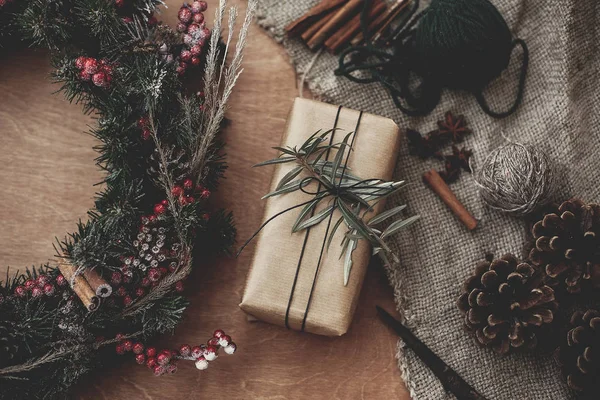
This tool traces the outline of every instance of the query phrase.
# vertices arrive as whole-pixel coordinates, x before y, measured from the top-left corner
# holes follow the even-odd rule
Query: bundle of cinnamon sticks
[[[77,268],[64,259],[58,264],[58,268],[88,311],[95,311],[98,307],[100,303],[100,298],[107,297],[112,293],[112,287],[95,271],[87,268],[83,274],[76,274]]]
[[[364,6],[364,0],[323,0],[304,15],[287,26],[286,31],[290,37],[299,37],[313,50],[324,47],[333,54],[337,54],[345,47],[351,44],[358,45],[364,42],[363,32],[361,28],[361,12]],[[398,0],[389,7],[386,0],[372,0],[369,8],[366,12],[368,32],[373,42],[380,40],[392,23],[408,6],[411,0]]]

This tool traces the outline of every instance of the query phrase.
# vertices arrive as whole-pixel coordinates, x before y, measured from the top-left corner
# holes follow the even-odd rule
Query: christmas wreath
[[[227,37],[220,36],[227,5],[221,0],[211,32],[204,23],[205,1],[195,1],[180,7],[176,31],[156,19],[155,14],[162,0],[0,0],[0,53],[8,54],[17,42],[50,49],[55,70],[53,76],[68,100],[81,103],[85,112],[97,115],[97,123],[91,132],[99,141],[97,164],[107,172],[86,223],[80,222],[76,231],[57,243],[58,262],[11,274],[0,286],[0,398],[66,398],[68,388],[85,373],[116,361],[120,355],[130,353],[138,363],[145,364],[157,375],[175,371],[177,359],[193,360],[199,369],[204,369],[222,347],[227,354],[235,352],[235,343],[219,329],[205,346],[182,345],[178,350],[160,350],[146,345],[151,338],[174,329],[187,305],[184,294],[184,280],[191,273],[194,255],[228,251],[236,233],[230,213],[211,209],[207,203],[226,167],[218,134],[223,123],[226,105],[241,70],[243,48],[255,5],[251,0],[236,45],[232,44],[237,12],[230,8]],[[194,88],[194,76],[202,76],[198,92]],[[230,48],[232,53],[230,63],[224,61]]]

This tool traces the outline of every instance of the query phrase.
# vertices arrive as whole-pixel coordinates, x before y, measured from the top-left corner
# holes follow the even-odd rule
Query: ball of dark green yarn
[[[419,22],[415,32],[414,50],[417,56],[415,70],[424,77],[432,79],[442,86],[457,89],[479,91],[500,74],[508,66],[512,47],[512,35],[504,19],[494,5],[487,0],[433,0]]]

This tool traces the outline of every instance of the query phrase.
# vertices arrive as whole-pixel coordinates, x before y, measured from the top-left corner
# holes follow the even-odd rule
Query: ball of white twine
[[[490,153],[484,162],[483,166],[476,172],[475,179],[481,197],[490,207],[510,214],[522,216],[530,213],[549,201],[554,189],[554,172],[547,155],[533,146],[513,142],[509,142]]]

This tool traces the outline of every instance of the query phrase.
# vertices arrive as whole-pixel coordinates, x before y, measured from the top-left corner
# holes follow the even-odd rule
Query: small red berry
[[[230,355],[235,353],[236,349],[237,351],[237,345],[233,342],[231,342],[226,346],[224,348],[225,353]]]
[[[180,196],[179,199],[179,203],[182,207],[183,206],[187,204],[186,196]]]
[[[202,218],[206,221],[208,221],[210,218],[210,214],[208,213],[204,213],[202,216]]]
[[[122,276],[120,272],[116,271],[112,273],[111,278],[111,283],[116,286],[117,285],[119,285],[122,281]]]
[[[24,286],[17,286],[14,291],[14,294],[18,297],[24,297],[26,294],[26,290]]]
[[[127,16],[128,17],[124,17],[123,16],[122,21],[127,24],[128,23],[134,22],[133,21],[133,19],[132,18]]]
[[[31,290],[36,286],[36,282],[32,279],[29,279],[25,281],[24,285],[25,289],[30,290]]]
[[[131,296],[130,295],[126,295],[123,299],[123,303],[126,307],[132,304],[133,302],[133,300]]]
[[[192,56],[192,55],[191,51],[187,50],[183,50],[180,55],[181,59],[186,62],[188,62],[191,60]]]
[[[135,354],[139,354],[137,355],[143,354],[144,350],[144,345],[141,343],[138,342],[134,344],[132,350]]]
[[[161,204],[158,204],[154,206],[154,213],[157,214],[162,214],[166,211],[166,207],[165,206]]]
[[[176,73],[180,76],[181,76],[185,74],[186,68],[182,67],[183,66],[178,66],[176,69]]]
[[[199,66],[201,62],[200,58],[196,57],[192,57],[191,62],[192,65],[195,66]]]
[[[210,197],[211,193],[208,189],[205,189],[201,191],[200,196],[203,199],[208,199]]]
[[[146,353],[147,357],[155,357],[157,353],[157,351],[155,347],[149,347],[146,349]]]
[[[159,270],[161,274],[161,276],[166,276],[168,273],[168,269],[165,267],[160,267]]]
[[[196,368],[200,370],[206,370],[208,367],[208,361],[202,356],[200,357],[199,357],[195,363]]]
[[[151,282],[149,278],[148,277],[144,277],[143,279],[142,277],[141,285],[144,287],[149,287],[151,284]]]
[[[175,285],[175,290],[178,292],[183,292],[184,290],[184,285],[182,281],[178,281]]]
[[[118,296],[123,297],[127,295],[127,291],[125,287],[121,286],[117,289],[116,293]]]
[[[195,200],[195,198],[191,196],[186,196],[185,199],[187,204],[192,204]]]
[[[98,72],[98,65],[97,61],[93,58],[87,58],[84,63],[84,65],[83,69],[86,74],[92,75]]]
[[[125,1],[123,0],[115,0],[115,5],[117,8],[121,8],[125,5]]]
[[[183,23],[187,23],[191,20],[192,16],[192,12],[189,8],[185,7],[181,7],[178,13],[178,19]]]
[[[158,376],[163,375],[165,371],[165,369],[164,367],[160,365],[156,365],[155,367],[154,365],[153,372],[155,376]]]
[[[47,275],[39,275],[36,280],[36,284],[41,287],[42,287],[47,283],[48,283],[50,279],[49,278]]]
[[[122,333],[117,333],[115,336],[115,338],[116,340],[121,341],[125,339],[125,335]]]
[[[80,80],[85,81],[87,81],[86,82],[91,80],[91,75],[89,74],[84,70],[82,70],[79,75]]]
[[[198,346],[194,346],[191,350],[191,356],[196,359],[202,356],[203,356],[203,351],[202,347]]]
[[[220,346],[225,347],[231,343],[231,337],[227,335],[223,335],[223,336],[219,338],[218,342]]]
[[[44,293],[48,296],[52,296],[55,292],[55,286],[49,283],[46,283],[43,287],[43,289]]]
[[[162,352],[158,354],[157,359],[158,364],[162,366],[163,366],[169,363],[171,358],[171,356],[170,352],[166,351],[162,351]]]
[[[190,51],[193,56],[197,56],[201,54],[202,50],[202,47],[198,45],[195,45],[190,48]]]
[[[66,285],[67,282],[64,276],[62,275],[58,275],[56,278],[56,282],[58,286],[62,286]]]
[[[136,362],[136,363],[141,365],[145,363],[146,359],[144,354],[137,354],[135,358]]]
[[[180,21],[177,25],[177,31],[181,33],[185,32],[187,29],[187,25],[181,22]]]
[[[144,116],[142,118],[141,116],[137,122],[137,126],[142,129],[146,127],[147,127],[149,122],[148,117]]]
[[[193,21],[198,24],[202,24],[204,22],[205,18],[203,14],[199,12],[193,15]]]
[[[158,268],[151,268],[148,272],[148,278],[149,278],[151,282],[156,282],[161,279],[161,274]]]
[[[133,348],[133,342],[129,339],[126,340],[122,342],[124,343],[122,343],[124,347],[125,351],[131,351]]]
[[[181,196],[179,195],[183,194],[183,188],[179,186],[174,186],[171,191],[172,195],[177,196]]]
[[[34,287],[31,292],[32,296],[32,297],[36,298],[41,296],[43,295],[43,291],[42,289],[38,287]]]
[[[186,357],[190,355],[191,353],[191,346],[186,344],[180,345],[179,352],[181,356]]]
[[[144,289],[140,287],[141,288],[137,288],[135,292],[136,297],[143,297],[145,295],[145,291]]]
[[[151,223],[155,221],[157,217],[154,215],[150,215],[146,218],[148,218],[149,223]]]
[[[158,365],[157,364],[156,358],[152,356],[148,356],[146,363],[147,367],[151,369]]]
[[[201,4],[199,6],[200,8],[200,12],[203,12],[207,10],[208,6],[206,1],[201,1],[203,0],[197,2]]]
[[[85,62],[87,59],[88,58],[84,56],[80,56],[75,60],[75,64],[76,68],[80,69],[80,70],[84,68],[85,64]]]
[[[183,35],[183,40],[186,45],[191,46],[194,44],[194,39],[190,34],[187,34]]]
[[[168,207],[168,200],[165,199],[161,201],[161,204],[165,206],[166,207]]]
[[[108,88],[110,83],[110,75],[109,75],[102,71],[95,73],[92,77],[92,81],[96,87]]]
[[[125,349],[123,344],[119,343],[115,346],[115,350],[117,354],[122,355],[125,353]]]
[[[189,25],[187,29],[187,33],[189,34],[193,34],[193,33],[198,31],[202,28],[197,24],[193,23],[194,24]]]
[[[148,129],[144,129],[142,132],[142,136],[143,140],[147,141],[148,140],[151,138],[151,131]]]
[[[219,341],[220,339],[216,337],[213,337],[207,341],[207,344],[210,346],[215,346],[215,347],[219,345]]]
[[[193,186],[193,181],[191,179],[187,178],[183,181],[183,185],[185,189],[191,189]]]
[[[204,358],[205,356],[206,360],[211,361],[215,360],[218,356],[217,352],[218,350],[216,346],[213,346],[209,345],[204,351]]]
[[[215,331],[214,330],[213,337],[218,338],[220,338],[225,335],[225,332],[223,330],[219,329]]]

